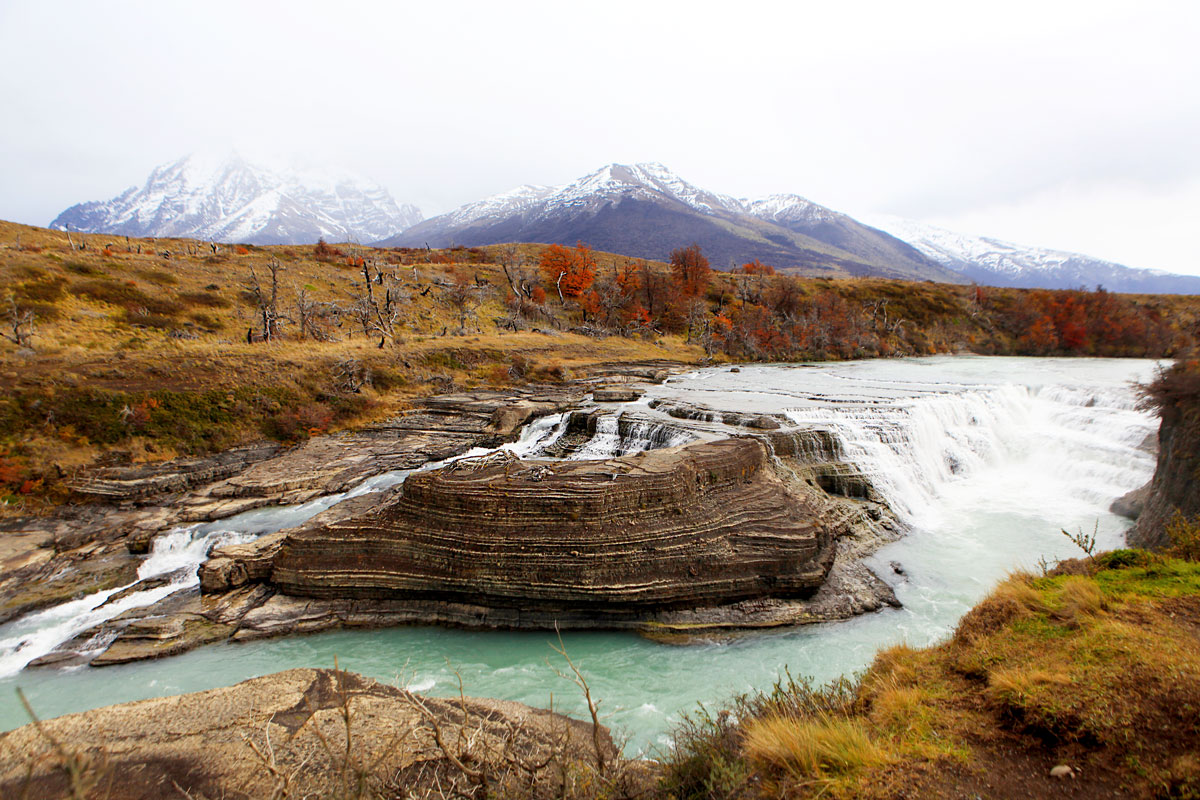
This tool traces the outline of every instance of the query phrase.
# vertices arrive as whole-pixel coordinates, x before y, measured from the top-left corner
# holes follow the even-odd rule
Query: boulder
[[[593,392],[593,400],[596,402],[632,402],[638,400],[642,394],[640,390],[628,387],[622,387],[609,386],[596,388]]]
[[[1139,488],[1132,490],[1113,501],[1109,509],[1112,513],[1135,521],[1142,513],[1150,494],[1150,483]]]
[[[285,530],[262,536],[251,542],[215,548],[198,570],[201,591],[205,593],[222,592],[251,583],[260,583],[269,578],[273,560],[286,536]]]

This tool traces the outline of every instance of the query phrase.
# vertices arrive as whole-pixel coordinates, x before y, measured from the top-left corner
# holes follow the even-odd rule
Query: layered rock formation
[[[315,437],[289,450],[269,442],[200,458],[178,459],[151,465],[114,465],[83,475],[73,488],[84,505],[66,505],[53,516],[0,520],[0,622],[92,592],[130,583],[136,576],[139,559],[155,536],[181,523],[216,520],[259,507],[298,503],[346,489],[382,471],[410,469],[481,446],[494,446],[512,439],[529,418],[569,408],[588,392],[586,386],[568,385],[436,396],[391,420],[354,432]]]
[[[844,463],[835,438],[828,431],[780,429],[781,419],[770,416],[739,416],[690,406],[670,416],[709,422],[673,422],[640,411],[572,410],[563,434],[547,453],[557,458],[588,450],[618,452],[647,447],[646,452],[598,461],[463,462],[450,468],[412,475],[403,487],[344,499],[298,527],[215,549],[199,571],[199,579],[151,605],[134,608],[83,632],[33,664],[114,664],[173,655],[210,642],[247,640],[347,627],[436,624],[472,627],[633,629],[659,638],[722,638],[747,629],[835,620],[897,604],[893,590],[860,560],[898,532],[893,520],[864,477]],[[513,438],[523,423],[582,398],[586,390],[577,384],[553,395],[488,393],[436,398],[395,420],[360,433],[315,439],[298,448],[249,463],[236,474],[178,497],[168,511],[176,519],[218,516],[280,500],[297,501],[340,489],[381,470],[412,467],[469,447]],[[120,595],[172,581],[160,575],[127,588]],[[163,507],[146,506],[140,516],[162,522]],[[114,586],[132,580],[128,573],[113,573]],[[731,426],[743,433],[728,439]],[[145,548],[131,537],[124,544]]]
[[[568,763],[585,773],[597,764],[597,749],[609,765],[617,755],[606,730],[514,702],[480,699],[447,700],[426,698],[348,672],[295,669],[208,691],[123,704],[65,716],[0,734],[0,798],[106,797],[112,800],[157,800],[161,798],[225,798],[401,796],[417,798],[447,796],[559,796]]]
[[[377,513],[290,534],[275,557],[270,582],[287,595],[326,598],[429,600],[545,611],[586,609],[602,615],[635,614],[665,608],[695,608],[763,597],[805,597],[818,590],[833,560],[835,534],[823,525],[818,513],[769,471],[765,444],[755,439],[729,439],[593,462],[521,462],[515,465],[441,470],[410,477],[401,496]]]

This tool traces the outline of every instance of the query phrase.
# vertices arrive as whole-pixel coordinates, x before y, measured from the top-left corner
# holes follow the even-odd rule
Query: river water
[[[736,693],[767,688],[786,670],[821,682],[862,670],[882,646],[902,642],[922,646],[944,639],[964,612],[1010,571],[1081,553],[1060,531],[1096,532],[1101,549],[1121,546],[1128,523],[1106,510],[1114,498],[1145,483],[1153,474],[1154,456],[1140,446],[1158,425],[1153,417],[1136,409],[1133,382],[1151,379],[1156,362],[1138,360],[993,358],[964,356],[831,364],[718,368],[675,377],[624,409],[653,417],[647,402],[660,397],[750,414],[783,414],[797,425],[833,429],[844,457],[864,471],[910,529],[903,538],[882,548],[869,562],[893,585],[903,606],[843,622],[758,633],[731,641],[685,646],[661,645],[627,633],[563,633],[565,648],[586,675],[608,723],[627,737],[631,753],[666,747],[671,724],[701,703],[714,708]],[[32,658],[127,607],[148,604],[167,590],[158,588],[106,606],[97,594],[0,627],[0,730],[28,722],[14,694],[20,686],[40,716],[46,717],[124,701],[211,688],[290,667],[334,665],[434,694],[457,694],[459,676],[468,694],[517,700],[579,714],[584,706],[572,684],[558,674],[566,666],[553,650],[555,635],[541,632],[479,632],[426,627],[337,632],[233,645],[216,645],[164,660],[104,668],[20,669]],[[142,578],[197,563],[207,548],[298,523],[349,495],[341,495],[283,509],[262,509],[221,522],[181,528],[161,536],[141,570]],[[614,417],[600,420],[596,437],[576,457],[602,457],[664,441],[643,421],[621,439]],[[532,455],[561,434],[565,421],[557,416],[534,422],[508,450]],[[374,477],[349,494],[376,491],[404,480],[405,472]],[[174,589],[196,581],[186,568],[172,582]]]

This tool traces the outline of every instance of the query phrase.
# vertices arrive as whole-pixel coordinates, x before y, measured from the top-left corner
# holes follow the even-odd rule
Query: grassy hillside
[[[1013,575],[963,618],[952,640],[928,650],[899,646],[880,652],[872,666],[858,679],[817,689],[798,681],[783,682],[771,692],[743,697],[725,712],[693,719],[676,734],[677,751],[667,766],[667,792],[677,798],[836,797],[857,798],[946,797],[1199,797],[1200,789],[1200,565],[1126,549],[1100,556],[1093,562],[1068,562],[1045,576]]]
[[[589,374],[599,364],[624,361],[817,360],[971,351],[983,353],[1163,356],[1190,344],[1200,320],[1200,298],[1111,295],[1107,293],[1027,291],[873,279],[797,279],[760,270],[754,274],[708,273],[687,282],[667,264],[591,251],[582,288],[559,297],[554,275],[538,267],[544,245],[496,245],[480,248],[386,250],[349,245],[260,247],[72,234],[0,222],[0,494],[5,502],[0,514],[64,500],[70,482],[95,464],[160,459],[215,450],[266,436],[287,441],[384,417],[419,396],[459,389],[562,380]]]

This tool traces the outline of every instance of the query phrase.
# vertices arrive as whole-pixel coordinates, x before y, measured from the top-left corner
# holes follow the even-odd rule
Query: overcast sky
[[[889,213],[1018,242],[1074,250],[1132,265],[1200,275],[1200,2],[849,2],[425,2],[69,2],[0,0],[0,217],[43,226],[71,203],[110,197],[145,178],[152,167],[199,149],[235,147],[246,152],[294,153],[370,176],[430,215],[524,183],[560,184],[611,162],[659,161],[699,186],[741,197],[792,191],[849,214]]]

